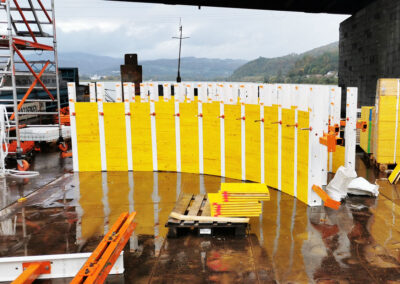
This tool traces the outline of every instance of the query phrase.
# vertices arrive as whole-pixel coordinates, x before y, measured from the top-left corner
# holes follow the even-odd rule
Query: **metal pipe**
[[[15,117],[16,128],[17,148],[17,154],[21,154],[22,153],[20,137],[19,124],[18,103],[17,91],[16,86],[15,69],[14,58],[14,54],[13,39],[11,23],[10,0],[6,0],[6,6],[8,25],[7,27],[9,39],[10,61],[10,65],[12,69],[13,72],[11,77],[12,81],[13,100]]]
[[[56,73],[57,100],[58,114],[59,133],[59,137],[62,138],[61,118],[60,111],[61,106],[60,103],[60,92],[59,79],[58,58],[57,44],[56,33],[55,9],[54,0],[51,0],[52,19],[53,27],[53,42],[54,58]],[[43,8],[42,4],[41,7]]]

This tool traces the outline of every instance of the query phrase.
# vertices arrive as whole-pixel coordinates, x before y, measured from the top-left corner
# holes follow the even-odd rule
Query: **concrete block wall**
[[[339,55],[339,85],[343,87],[358,87],[359,93],[358,107],[375,105],[376,86],[378,78],[400,78],[400,1],[396,0],[377,0],[341,23],[340,28]]]

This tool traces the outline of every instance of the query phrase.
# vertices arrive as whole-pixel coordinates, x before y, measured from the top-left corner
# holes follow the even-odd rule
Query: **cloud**
[[[182,56],[225,58],[234,58],[253,59],[260,56],[269,57],[281,56],[291,53],[299,53],[338,40],[339,23],[348,16],[341,15],[313,14],[253,10],[202,7],[200,11],[197,7],[104,1],[97,0],[56,1],[59,47],[64,52],[78,51],[117,57],[122,57],[124,53],[138,53],[140,59],[176,58],[178,50],[178,41],[171,38],[178,35],[178,26],[180,18],[182,19],[184,36],[190,36],[183,43]]]

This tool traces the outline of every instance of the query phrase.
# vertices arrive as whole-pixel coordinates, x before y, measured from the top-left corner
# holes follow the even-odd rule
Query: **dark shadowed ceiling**
[[[238,8],[287,11],[300,12],[320,13],[343,14],[353,14],[376,0],[257,0],[247,0],[245,1],[231,0],[175,0],[171,1],[153,0],[110,0],[113,1],[138,2],[145,3],[155,3],[175,5],[182,5],[205,6],[215,7]]]

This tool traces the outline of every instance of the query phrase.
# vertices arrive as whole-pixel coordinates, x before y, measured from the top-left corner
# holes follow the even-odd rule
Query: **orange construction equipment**
[[[317,194],[324,202],[324,206],[331,208],[335,210],[338,210],[341,204],[341,202],[333,200],[322,188],[316,185],[313,185],[312,188]]]
[[[127,212],[120,215],[120,216],[92,254],[72,281],[71,284],[92,283],[103,283],[115,262],[128,241],[137,224],[133,222],[136,215],[136,211],[130,214]]]
[[[362,132],[366,132],[366,131],[368,127],[368,125],[366,121],[363,121],[359,120],[358,122],[357,120],[356,127],[357,129],[361,129]],[[346,126],[346,120],[341,120],[340,122],[340,126],[342,126],[342,127]]]
[[[31,152],[35,149],[35,142],[33,141],[21,141],[21,144],[22,154],[25,155]],[[15,153],[17,152],[17,142],[15,141],[13,141],[8,144],[7,143],[8,152]],[[5,149],[4,145],[3,148]]]
[[[325,132],[322,138],[321,136],[319,140],[320,144],[327,146],[328,150],[328,152],[335,152],[336,150],[336,145],[342,145],[343,143],[343,139],[337,136],[338,135],[334,132],[329,132],[327,135]]]
[[[69,107],[65,107],[60,109],[60,123],[63,125],[69,126],[70,124],[70,118]],[[58,123],[58,115],[55,115],[54,118],[55,123]]]
[[[17,279],[12,282],[12,284],[27,284],[31,283],[35,280],[42,274],[50,274],[51,272],[51,265],[50,261],[45,261],[41,262],[23,263],[23,267],[24,271],[23,272]]]

